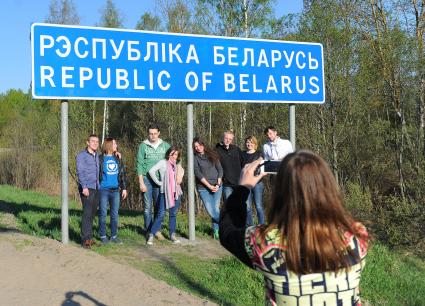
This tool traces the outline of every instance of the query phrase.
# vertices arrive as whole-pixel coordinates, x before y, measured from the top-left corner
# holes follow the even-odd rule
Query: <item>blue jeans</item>
[[[110,209],[110,217],[111,237],[114,238],[117,236],[118,218],[118,212],[120,204],[120,194],[118,190],[100,189],[100,201],[99,220],[100,238],[106,238],[106,218],[108,206],[109,203]]]
[[[234,189],[237,186],[223,186],[223,199],[225,203],[226,201],[231,194],[233,193]]]
[[[247,218],[246,222],[248,227],[249,226],[254,225],[253,222],[252,205],[252,199],[254,198],[255,205],[258,219],[258,224],[264,224],[265,222],[263,203],[264,182],[260,181],[260,182],[256,184],[254,188],[251,190],[246,203],[247,203]]]
[[[212,221],[212,226],[214,231],[218,230],[219,226],[218,225],[220,212],[219,209],[220,201],[222,193],[222,188],[221,185],[218,191],[214,193],[209,190],[202,187],[198,187],[198,191],[202,201],[208,213],[211,217]]]
[[[160,186],[156,185],[153,181],[149,176],[149,174],[147,174],[143,179],[145,184],[147,188],[147,191],[143,193],[144,211],[143,209],[144,219],[144,226],[147,233],[151,228],[152,226],[152,219],[153,221],[152,214],[152,203],[156,203],[160,190]],[[156,216],[156,209],[155,212],[154,216]]]
[[[156,210],[157,214],[153,222],[153,224],[150,232],[154,235],[161,229],[162,224],[166,211],[165,199],[165,195],[164,193],[160,193],[157,199],[155,210]],[[169,229],[170,237],[176,230],[176,219],[178,211],[180,205],[180,201],[181,197],[179,199],[175,201],[175,206],[169,209]]]

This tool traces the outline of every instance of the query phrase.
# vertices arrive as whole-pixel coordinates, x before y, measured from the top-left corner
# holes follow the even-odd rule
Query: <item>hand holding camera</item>
[[[281,161],[279,160],[267,160],[258,165],[254,173],[255,176],[257,176],[262,173],[267,173],[271,174],[276,175],[279,170],[281,163]]]
[[[257,176],[255,173],[261,166],[263,159],[259,159],[249,164],[246,164],[244,168],[242,170],[239,184],[248,188],[251,189],[261,180],[261,178],[267,175],[267,172],[257,173],[259,174]]]

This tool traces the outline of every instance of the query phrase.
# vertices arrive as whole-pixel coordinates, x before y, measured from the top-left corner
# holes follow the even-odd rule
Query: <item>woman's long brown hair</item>
[[[204,146],[204,153],[207,157],[213,164],[217,164],[219,161],[219,156],[217,152],[209,148],[205,143],[200,137],[196,137],[193,139],[192,146],[193,150],[196,155],[197,153],[195,149],[195,143],[197,143],[203,146]]]
[[[103,155],[104,154],[111,154],[116,153],[113,150],[113,142],[115,139],[111,137],[107,137],[104,141],[102,148]]]
[[[349,249],[344,241],[344,233],[348,231],[358,236],[362,236],[355,227],[353,219],[344,207],[341,193],[332,173],[325,161],[317,155],[309,151],[298,151],[285,157],[276,178],[273,195],[272,205],[267,211],[267,216],[270,225],[262,232],[264,237],[268,231],[278,228],[281,235],[281,244],[284,250],[287,268],[295,273],[304,274],[327,271],[335,271],[350,267],[349,254],[359,261],[358,257]]]
[[[180,149],[176,146],[172,146],[166,151],[165,155],[165,159],[168,160],[169,160],[170,156],[170,154],[174,152],[178,152],[177,163],[181,162],[180,161],[180,157],[181,153]]]

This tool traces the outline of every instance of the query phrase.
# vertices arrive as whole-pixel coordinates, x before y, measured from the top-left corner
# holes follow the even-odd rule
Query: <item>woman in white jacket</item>
[[[181,185],[183,178],[184,170],[180,164],[180,151],[177,147],[173,146],[166,151],[165,159],[161,160],[152,167],[149,171],[149,175],[156,184],[160,186],[160,193],[155,204],[157,213],[148,237],[147,242],[148,245],[153,245],[154,236],[160,231],[167,208],[169,211],[169,226],[170,238],[173,243],[180,243],[180,240],[176,236],[176,218],[180,204],[181,197],[183,193],[180,185]]]

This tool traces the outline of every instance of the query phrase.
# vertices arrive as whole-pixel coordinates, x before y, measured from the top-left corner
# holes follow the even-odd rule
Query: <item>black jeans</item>
[[[89,189],[89,196],[87,197],[81,193],[80,195],[83,207],[82,221],[81,228],[81,234],[82,242],[93,238],[93,221],[94,217],[97,213],[99,202],[99,191],[94,189]]]

